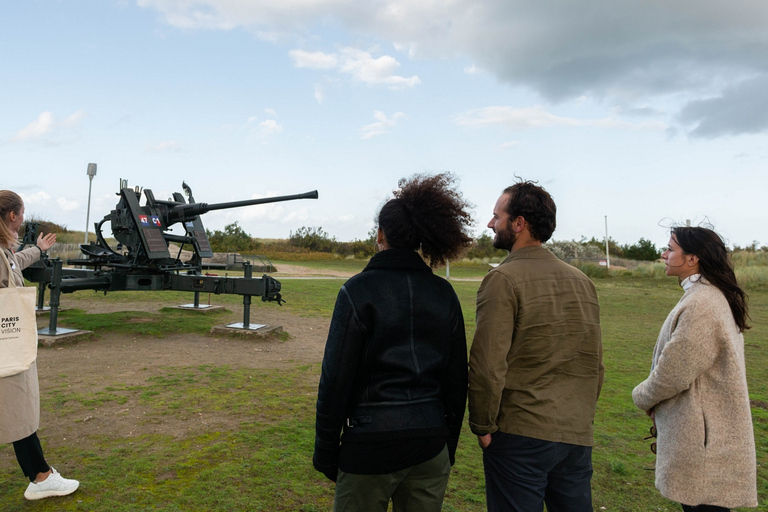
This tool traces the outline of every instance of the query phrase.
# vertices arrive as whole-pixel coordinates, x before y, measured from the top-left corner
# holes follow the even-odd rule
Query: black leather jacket
[[[415,251],[390,248],[374,256],[363,271],[349,280],[339,292],[331,323],[322,366],[317,405],[315,450],[313,461],[316,468],[334,479],[338,464],[341,432],[359,441],[387,439],[394,440],[448,430],[447,443],[452,464],[465,411],[467,392],[467,351],[463,317],[458,299],[449,282],[435,275]]]

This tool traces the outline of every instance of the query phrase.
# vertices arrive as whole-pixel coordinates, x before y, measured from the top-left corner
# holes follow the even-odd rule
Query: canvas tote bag
[[[36,301],[36,287],[17,287],[10,264],[2,249],[0,250],[4,264],[8,267],[9,284],[7,288],[0,288],[0,377],[5,377],[17,374],[27,370],[36,359],[38,339],[37,326],[35,311]]]

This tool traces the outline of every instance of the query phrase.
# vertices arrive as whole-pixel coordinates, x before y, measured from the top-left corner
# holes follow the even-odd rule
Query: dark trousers
[[[406,469],[387,474],[361,475],[338,471],[333,512],[387,512],[390,499],[393,512],[438,512],[442,510],[442,505],[451,469],[450,460],[447,447],[444,447],[440,454],[428,461]]]
[[[483,457],[486,485],[487,512],[541,512],[545,502],[548,512],[592,512],[591,487],[592,466],[591,461],[592,448],[588,447],[547,441],[517,435],[495,432],[491,444],[483,450]]]
[[[31,482],[34,481],[38,473],[46,473],[50,468],[44,459],[43,451],[39,439],[35,432],[26,438],[13,442],[13,447],[19,464],[25,476],[27,476]]]
[[[729,512],[730,509],[723,507],[716,506],[710,505],[703,505],[693,506],[681,504],[684,512]]]

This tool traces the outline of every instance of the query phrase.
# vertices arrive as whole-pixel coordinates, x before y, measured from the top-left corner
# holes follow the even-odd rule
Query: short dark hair
[[[472,220],[469,210],[471,206],[462,196],[455,186],[456,178],[448,172],[431,176],[418,174],[408,179],[401,179],[394,193],[395,197],[384,204],[377,216],[377,224],[383,232],[390,247],[417,250],[421,247],[421,252],[432,268],[458,256],[472,244],[473,240],[469,233]]]
[[[671,233],[685,254],[693,254],[699,258],[699,270],[702,276],[723,293],[728,302],[738,328],[742,332],[751,327],[746,323],[749,318],[747,302],[749,297],[738,285],[734,271],[724,241],[715,231],[702,227],[680,226],[672,229]]]
[[[551,237],[556,227],[556,206],[554,200],[548,192],[534,182],[523,180],[505,189],[504,194],[509,194],[509,200],[507,206],[507,211],[512,221],[519,216],[523,217],[529,226],[529,232],[533,238],[543,243],[547,242]]]

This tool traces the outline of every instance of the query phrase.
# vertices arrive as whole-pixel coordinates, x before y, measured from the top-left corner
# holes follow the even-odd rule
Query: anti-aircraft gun
[[[38,309],[42,309],[45,285],[51,289],[51,316],[48,334],[56,334],[57,312],[60,294],[89,289],[98,291],[155,290],[189,291],[194,293],[236,294],[244,296],[244,327],[248,328],[251,296],[261,296],[262,301],[282,302],[280,282],[265,274],[260,278],[253,278],[251,264],[245,261],[243,278],[211,276],[202,274],[203,258],[212,258],[213,252],[200,217],[211,211],[300,199],[318,199],[317,190],[301,194],[211,204],[195,202],[190,188],[185,182],[181,185],[189,201],[176,191],[170,200],[157,200],[150,189],[129,188],[126,180],[121,180],[118,205],[96,225],[96,242],[80,245],[83,258],[66,261],[80,268],[63,268],[62,260],[44,258],[23,271],[25,278],[39,284]],[[117,245],[112,249],[102,234],[102,225],[109,221]],[[21,248],[35,242],[37,226],[28,226]],[[193,255],[188,261],[181,261],[181,254],[185,246],[191,247]],[[172,225],[181,223],[185,234],[173,234],[168,232]],[[181,245],[176,256],[171,254],[171,242]],[[142,194],[146,200],[144,205],[139,204]]]

